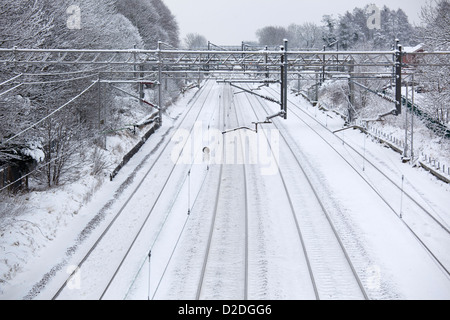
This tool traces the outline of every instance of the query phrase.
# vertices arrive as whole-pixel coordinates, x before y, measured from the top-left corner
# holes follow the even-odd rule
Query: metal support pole
[[[336,72],[340,71],[339,70],[339,54],[337,54],[336,57],[337,62],[336,65]],[[337,40],[336,43],[336,51],[339,52],[339,40]]]
[[[134,62],[133,67],[134,75],[134,79],[137,80],[139,79],[140,75],[138,72],[138,69],[140,69],[140,65],[137,64],[137,57],[136,53],[133,54]],[[143,86],[140,82],[139,84],[138,82],[137,87],[139,93],[139,97],[142,99],[144,98],[142,97],[143,91]],[[134,47],[135,51],[137,49],[137,45],[135,43]],[[142,102],[140,99],[140,104],[142,107]]]
[[[319,73],[316,72],[315,77],[316,75],[315,91],[315,95],[314,100],[316,104],[315,106],[317,106],[318,102],[319,94],[318,95],[319,81]]]
[[[352,63],[349,67],[349,76],[348,80],[349,94],[348,98],[349,102],[348,110],[349,120],[348,118],[349,123],[353,122],[354,118],[355,95],[355,84],[353,80],[352,80],[354,69],[354,64],[353,66],[354,61],[352,59]]]
[[[403,46],[399,45],[399,40],[396,40],[396,46],[397,46],[395,54],[395,76],[396,88],[395,93],[396,109],[397,115],[400,115],[402,111],[402,95],[401,91],[402,81],[402,47]]]
[[[105,123],[105,119],[102,119],[102,94],[101,79],[101,75],[99,72],[98,77],[98,129],[100,134]],[[103,149],[105,149],[105,151],[107,147],[106,140],[106,134],[104,134],[104,138],[103,139],[100,137]]]
[[[139,70],[142,72],[139,75],[140,79],[139,88],[139,96],[141,100],[140,99],[141,106],[143,103],[143,101],[145,97],[144,89],[144,85],[142,81],[142,80],[144,77],[144,73],[142,73],[144,67],[141,63],[139,66]]]
[[[99,72],[98,77],[98,130],[100,133],[101,129],[101,75]]]
[[[284,48],[283,77],[283,83],[284,85],[282,89],[284,91],[283,96],[284,100],[282,102],[283,106],[282,111],[284,111],[284,119],[287,119],[287,112],[288,96],[287,98],[288,90],[288,71],[289,67],[288,56],[287,50],[288,52],[288,40],[284,39]]]
[[[210,54],[208,53],[207,60],[208,60],[207,67],[207,71],[210,71],[210,63],[209,65],[210,58]],[[212,42],[208,41],[208,52],[212,49],[211,48],[211,43]]]
[[[158,40],[158,79],[159,83],[158,88],[158,104],[160,109],[159,110],[159,117],[158,122],[160,126],[162,123],[162,107],[163,103],[162,98],[162,59],[161,46],[162,42]]]
[[[242,54],[242,62],[243,60],[242,67],[244,72],[246,71],[245,58],[245,54]],[[244,41],[242,41],[241,50],[243,53],[245,50],[245,45]]]

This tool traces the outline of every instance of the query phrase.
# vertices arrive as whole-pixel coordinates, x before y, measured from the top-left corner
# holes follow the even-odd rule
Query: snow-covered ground
[[[26,297],[34,285],[42,279],[51,277],[57,269],[70,270],[70,266],[65,262],[78,248],[78,243],[82,243],[98,226],[108,220],[109,207],[113,205],[125,189],[133,187],[138,179],[140,170],[153,154],[153,150],[166,140],[175,120],[185,111],[186,106],[196,93],[196,89],[190,91],[168,110],[163,127],[159,129],[143,148],[129,163],[129,169],[117,176],[113,182],[109,182],[109,174],[120,162],[123,156],[137,143],[148,128],[144,128],[135,135],[127,130],[107,138],[108,150],[104,156],[108,166],[103,175],[95,176],[90,174],[92,169],[90,166],[81,170],[78,181],[44,192],[35,191],[28,194],[3,199],[5,207],[0,226],[0,299],[20,299]],[[33,292],[28,298],[36,297]]]
[[[318,111],[301,98],[292,96],[288,120],[276,119],[257,133],[247,130],[244,136],[251,141],[262,141],[269,136],[273,153],[262,143],[257,162],[221,165],[219,156],[223,147],[226,154],[239,153],[238,140],[223,140],[222,131],[244,126],[253,128],[252,121],[263,121],[267,115],[277,113],[279,106],[242,94],[233,95],[230,87],[209,80],[193,98],[193,92],[172,107],[161,128],[123,169],[114,181],[102,184],[89,176],[54,193],[32,194],[20,200],[0,234],[2,257],[0,288],[0,299],[52,299],[78,264],[83,263],[57,297],[61,299],[206,299],[362,299],[358,286],[359,279],[369,299],[450,299],[450,254],[450,186],[439,181],[421,169],[401,163],[399,155],[356,130],[347,130],[334,135],[329,131],[342,128],[343,122],[336,114]],[[397,184],[403,187],[432,217],[431,217],[370,164],[375,166]],[[211,150],[209,162],[202,152],[206,145]],[[267,88],[264,94],[273,95],[275,90]],[[278,164],[277,170],[266,170]],[[365,161],[355,150],[366,156]],[[102,232],[104,237],[96,243]]]

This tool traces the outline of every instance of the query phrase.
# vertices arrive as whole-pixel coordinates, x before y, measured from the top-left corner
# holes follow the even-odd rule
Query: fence
[[[445,182],[450,183],[450,166],[442,162],[438,159],[426,154],[421,151],[421,155],[418,160],[418,164],[425,169],[437,177]],[[387,134],[377,128],[369,127],[368,133],[370,133],[378,139],[388,144],[391,148],[402,154],[405,144],[404,140],[397,138],[391,134]]]
[[[157,117],[157,113],[155,113],[153,118],[148,121],[150,122],[142,124],[144,125],[149,124],[153,124],[151,128],[145,134],[136,146],[124,156],[122,161],[121,162],[110,175],[110,181],[114,181],[113,180],[124,166],[128,163],[131,159],[141,148],[144,144],[150,137],[152,135],[159,129],[160,125],[157,121],[159,118]]]

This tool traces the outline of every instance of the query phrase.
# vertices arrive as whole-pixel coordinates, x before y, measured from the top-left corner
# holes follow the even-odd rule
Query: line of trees
[[[390,49],[396,38],[400,39],[404,45],[416,45],[418,40],[414,38],[415,28],[409,23],[407,15],[402,9],[392,10],[385,6],[380,10],[380,29],[373,29],[369,28],[368,21],[372,14],[369,6],[362,8],[355,8],[352,12],[348,11],[343,15],[336,17],[332,15],[324,15],[322,21],[322,25],[309,22],[301,24],[291,24],[287,28],[279,26],[267,26],[257,31],[257,37],[260,45],[276,46],[281,44],[284,38],[290,39],[290,48],[313,49],[322,49],[323,45],[328,46],[339,46],[339,49],[346,50],[354,48],[364,47],[367,49]]]
[[[159,40],[175,47],[179,45],[179,29],[176,20],[162,0],[17,0],[0,2],[0,48],[57,48],[114,49],[146,48],[155,49]],[[95,142],[91,137],[98,135],[99,121],[98,111],[99,91],[94,87],[83,96],[41,124],[21,135],[6,145],[0,143],[0,165],[12,163],[26,154],[36,154],[36,148],[46,155],[42,162],[49,163],[42,171],[40,178],[48,187],[57,185],[70,176],[73,158],[82,159],[85,150],[79,146],[91,146]],[[5,141],[46,116],[91,85],[95,77],[70,81],[65,80],[94,74],[91,66],[38,65],[16,66],[12,65],[1,66],[0,83],[20,73],[31,74],[81,72],[77,74],[57,77],[39,76],[23,76],[19,81],[48,82],[34,85],[26,85],[0,97],[0,141]],[[126,104],[120,98],[120,93],[102,85],[102,104],[106,107],[101,120],[113,129],[123,125],[119,115],[130,113],[132,108],[139,108],[139,104]],[[80,9],[80,28],[68,28],[68,22],[70,15],[66,9],[74,5]],[[130,86],[128,90],[137,90]]]

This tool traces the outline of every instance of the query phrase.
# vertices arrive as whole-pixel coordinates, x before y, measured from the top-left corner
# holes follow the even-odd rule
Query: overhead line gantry
[[[390,79],[395,85],[395,107],[392,114],[400,115],[402,111],[402,99],[401,95],[402,73],[405,66],[402,60],[404,54],[398,41],[394,50],[386,51],[304,51],[288,50],[288,40],[277,50],[271,50],[242,46],[242,50],[228,50],[210,43],[209,50],[181,50],[170,47],[159,41],[157,50],[130,49],[118,50],[84,49],[30,49],[14,48],[8,49],[0,48],[0,66],[13,66],[18,75],[24,71],[26,66],[37,65],[41,68],[59,65],[87,67],[88,66],[106,66],[110,71],[110,75],[117,71],[115,79],[105,79],[107,71],[96,81],[100,83],[127,82],[134,81],[142,86],[146,83],[153,83],[159,87],[158,101],[157,106],[162,106],[161,87],[164,78],[180,79],[195,78],[201,75],[212,75],[234,85],[243,79],[257,83],[280,83],[280,101],[274,101],[280,104],[282,118],[287,118],[287,90],[289,82],[303,77],[313,79],[317,74],[322,79],[329,78],[342,79],[346,77],[353,79],[360,77],[371,80]],[[420,65],[425,56],[448,57],[450,52],[416,53],[418,57],[407,66],[412,67]],[[427,62],[427,66],[438,66],[443,64],[438,58],[433,62]],[[135,78],[129,79],[123,75],[127,73]],[[364,72],[355,71],[359,67],[365,68]],[[124,71],[128,67],[133,67],[133,71]]]

